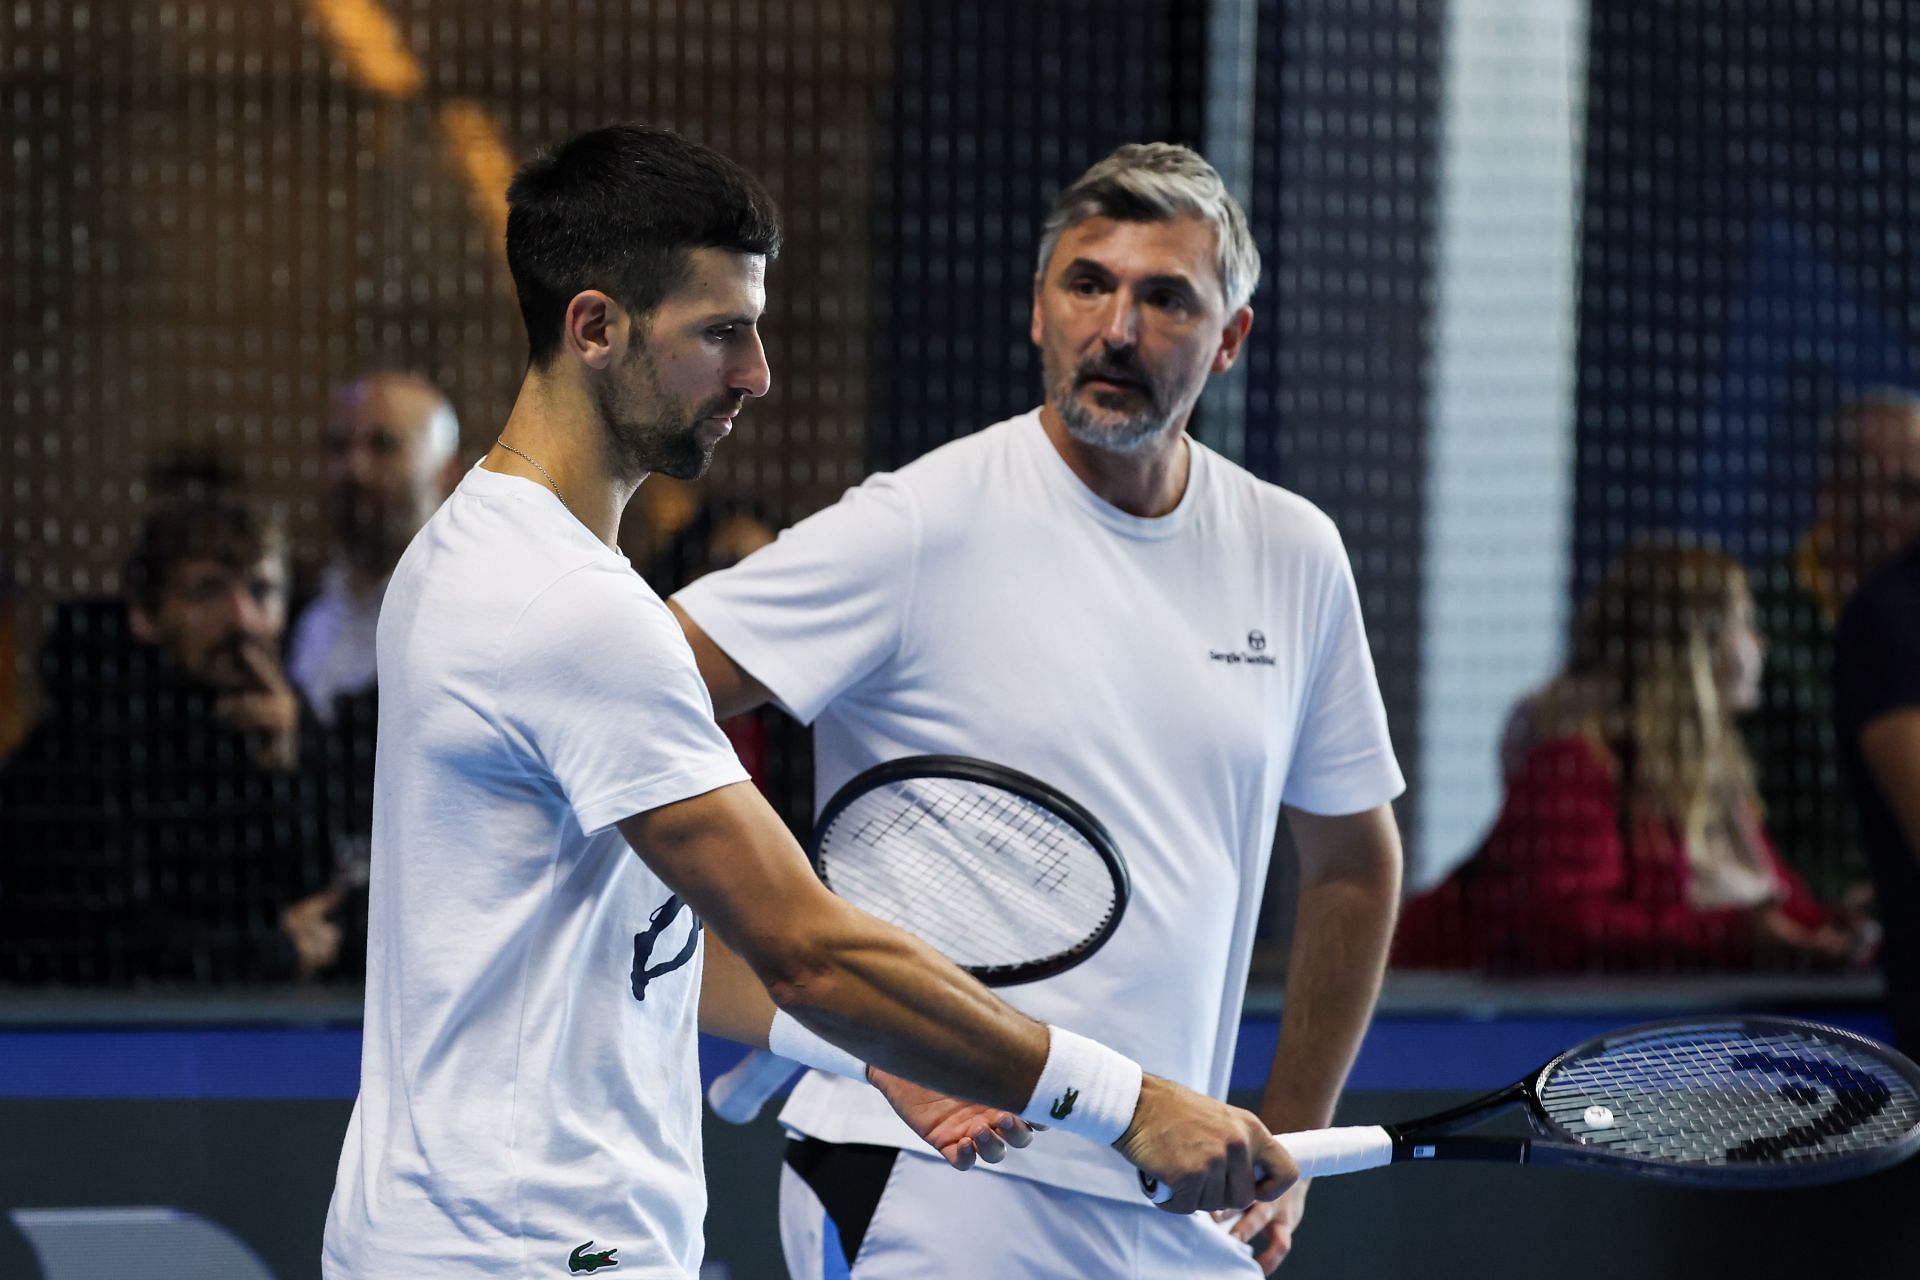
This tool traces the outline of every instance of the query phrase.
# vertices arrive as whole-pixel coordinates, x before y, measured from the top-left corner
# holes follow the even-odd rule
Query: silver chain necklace
[[[571,507],[551,475],[543,465],[531,456],[505,441],[503,437],[497,437],[496,444],[526,461],[538,470],[547,481],[556,496],[571,514]]]

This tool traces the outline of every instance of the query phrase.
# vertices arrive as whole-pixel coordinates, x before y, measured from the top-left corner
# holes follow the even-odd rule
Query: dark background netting
[[[1785,587],[1812,509],[1828,415],[1864,387],[1916,384],[1913,214],[1920,34],[1906,4],[1638,2],[1596,6],[1325,0],[1288,4],[928,2],[508,3],[503,0],[25,0],[0,15],[0,290],[5,358],[0,493],[0,746],[18,743],[60,688],[97,680],[133,529],[154,501],[212,470],[287,519],[298,595],[327,561],[322,444],[330,389],[369,369],[416,369],[452,398],[468,459],[490,441],[519,381],[524,345],[500,246],[505,178],[537,146],[615,119],[669,124],[737,158],[766,180],[788,221],[765,330],[776,377],[702,485],[648,482],[622,533],[636,564],[664,576],[667,547],[703,503],[745,500],[782,525],[828,503],[852,482],[1038,402],[1038,369],[1025,335],[1037,224],[1054,191],[1121,141],[1164,137],[1208,149],[1245,199],[1266,261],[1244,373],[1196,421],[1196,434],[1333,514],[1350,548],[1409,794],[1399,811],[1424,883],[1469,855],[1500,799],[1493,751],[1513,700],[1552,673],[1573,603],[1636,536],[1667,530],[1711,536],[1744,561],[1762,594]],[[140,904],[82,800],[37,812],[34,841],[70,845],[69,876],[0,880],[83,931]],[[1803,796],[1772,814],[1785,854],[1830,889],[1859,873],[1842,816]],[[76,952],[34,979],[141,981],[137,958]],[[231,866],[192,884],[233,906],[230,934],[269,909]],[[775,787],[804,792],[795,735],[774,733]],[[1268,938],[1284,941],[1289,860],[1281,857]],[[1805,744],[1776,736],[1755,749],[1791,772]],[[1817,663],[1817,639],[1780,646],[1787,664]],[[1538,157],[1558,157],[1570,181],[1541,184]],[[1542,264],[1563,260],[1560,296],[1542,285]],[[1567,341],[1525,342],[1542,329],[1557,315]],[[1480,462],[1445,480],[1463,442]],[[1811,789],[1838,804],[1838,780],[1821,774]],[[1448,497],[1484,479],[1484,501]],[[1566,39],[1521,38],[1544,22]]]

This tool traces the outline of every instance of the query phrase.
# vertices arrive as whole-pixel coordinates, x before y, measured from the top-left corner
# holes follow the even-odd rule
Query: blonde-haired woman
[[[1768,957],[1837,964],[1860,958],[1866,937],[1822,908],[1770,845],[1735,716],[1755,704],[1764,656],[1746,576],[1735,560],[1713,549],[1670,542],[1647,542],[1632,547],[1616,561],[1579,613],[1571,658],[1565,670],[1518,710],[1506,740],[1507,792],[1502,812],[1482,848],[1451,880],[1408,906],[1395,953],[1400,964],[1526,970],[1747,966]]]

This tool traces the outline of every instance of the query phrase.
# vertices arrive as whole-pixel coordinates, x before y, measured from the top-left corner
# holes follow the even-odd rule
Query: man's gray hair
[[[1229,313],[1248,303],[1260,273],[1260,257],[1242,207],[1226,188],[1215,168],[1189,147],[1167,143],[1125,144],[1088,170],[1057,197],[1043,225],[1038,254],[1038,271],[1044,275],[1061,233],[1095,216],[1130,222],[1158,221],[1185,214],[1197,215],[1211,224],[1215,231],[1217,270]]]

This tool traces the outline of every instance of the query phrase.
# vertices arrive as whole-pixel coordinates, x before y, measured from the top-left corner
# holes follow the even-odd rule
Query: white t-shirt
[[[621,1276],[691,1278],[699,1272],[705,1207],[696,1030],[702,954],[698,921],[632,851],[612,824],[627,817],[744,779],[675,620],[622,556],[597,541],[544,487],[475,467],[415,539],[394,573],[378,629],[380,704],[362,1078],[325,1231],[324,1272],[332,1280],[418,1275],[556,1277],[612,1248]]]
[[[353,590],[351,574],[344,562],[334,561],[323,573],[321,591],[300,614],[291,636],[287,668],[322,723],[333,723],[334,701],[337,695],[363,692],[376,684],[376,634],[381,604],[388,582],[384,579],[367,593]]]
[[[818,800],[871,764],[918,753],[957,753],[998,761],[1056,785],[1105,821],[1128,863],[1135,892],[1118,931],[1101,952],[1065,975],[998,993],[1031,1016],[1101,1039],[1159,1074],[1222,1098],[1227,1090],[1256,918],[1281,802],[1323,815],[1366,811],[1401,791],[1349,565],[1333,524],[1313,506],[1192,442],[1189,484],[1176,510],[1161,518],[1134,517],[1103,501],[1076,478],[1048,440],[1035,411],[940,448],[897,473],[877,475],[730,570],[703,577],[675,598],[716,643],[815,729]],[[790,1127],[829,1141],[914,1146],[915,1140],[872,1089],[814,1072],[797,1089],[781,1117]],[[1137,1180],[1115,1152],[1057,1135],[1016,1154],[998,1170],[1138,1202]]]

